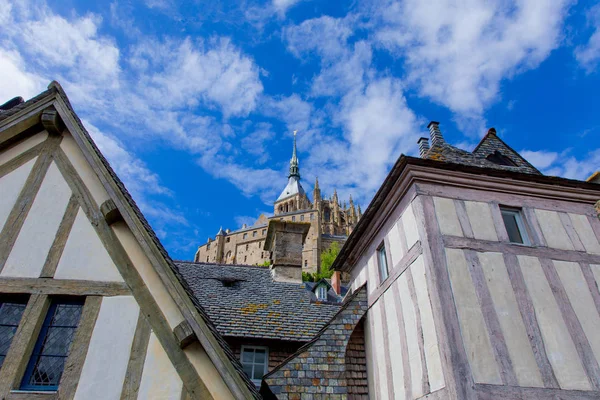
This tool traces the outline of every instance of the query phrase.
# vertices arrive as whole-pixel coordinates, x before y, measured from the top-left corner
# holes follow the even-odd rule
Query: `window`
[[[268,347],[242,346],[241,353],[241,363],[246,374],[256,386],[260,386],[262,378],[268,371]]]
[[[228,251],[226,255],[226,258],[227,260],[231,258],[231,256],[232,252],[230,251]]]
[[[245,248],[247,252],[248,249],[249,251],[249,246],[247,243]]]
[[[252,236],[252,237],[256,237],[257,233],[257,231],[253,231]]]
[[[509,166],[516,166],[516,164],[508,157],[504,155],[497,150],[495,152],[491,154],[486,157],[487,160],[494,163],[498,165]]]
[[[247,262],[247,256],[244,256],[244,262]]]
[[[264,258],[264,252],[261,252],[261,258]]]
[[[325,285],[322,285],[318,286],[316,294],[317,296],[317,300],[321,301],[325,301],[327,298],[327,288]]]
[[[26,306],[26,298],[5,298],[0,304],[0,367],[1,367],[6,356]]]
[[[243,235],[243,239],[247,239],[247,233],[244,233]]]
[[[206,261],[207,262],[209,262],[209,256],[207,256]]]
[[[512,243],[529,244],[527,233],[521,211],[520,209],[504,207],[500,207],[501,212],[502,216],[507,232],[509,240]]]
[[[305,260],[304,263],[304,267],[307,267],[308,263],[308,260]]]
[[[296,217],[294,216],[292,216],[292,222],[295,222],[296,221]]]
[[[304,215],[301,215],[300,217],[300,221],[304,221]]]
[[[313,221],[314,219],[314,215],[312,212],[310,215],[310,221]]]
[[[230,242],[230,238],[228,236],[226,239],[226,243],[229,243]]]
[[[263,228],[262,233],[263,236],[266,235],[267,230],[265,228],[264,230]]]
[[[384,244],[381,244],[377,251],[378,264],[379,268],[380,280],[382,282],[386,279],[387,279],[389,271],[388,272],[388,267],[385,247]]]
[[[325,209],[324,214],[324,216],[325,222],[329,222],[330,220],[330,211],[329,209]]]
[[[209,250],[210,250],[210,243],[208,243],[206,249]]]
[[[27,367],[20,389],[24,390],[47,391],[57,390],[64,368],[82,311],[84,301],[53,301],[47,313]]]

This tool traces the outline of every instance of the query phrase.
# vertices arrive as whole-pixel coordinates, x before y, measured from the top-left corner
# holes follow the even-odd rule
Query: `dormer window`
[[[510,158],[504,155],[497,150],[495,152],[491,154],[486,157],[487,160],[498,165],[509,166],[517,166]]]
[[[327,299],[327,287],[324,285],[320,285],[319,287],[318,285],[316,292],[317,300],[322,301],[326,301]]]

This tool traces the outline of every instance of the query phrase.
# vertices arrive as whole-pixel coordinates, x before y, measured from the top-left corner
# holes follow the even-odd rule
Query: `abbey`
[[[362,215],[360,206],[355,206],[351,195],[347,206],[346,202],[340,204],[336,189],[330,198],[323,198],[317,177],[315,183],[311,203],[301,183],[296,145],[296,132],[294,132],[293,152],[289,168],[288,183],[274,204],[274,215],[269,217],[261,215],[253,226],[243,225],[241,229],[234,231],[220,229],[215,238],[209,238],[207,242],[199,247],[195,255],[194,261],[224,264],[260,265],[270,260],[270,252],[264,249],[264,245],[270,220],[277,220],[311,224],[302,251],[302,262],[303,270],[307,272],[316,272],[320,263],[320,254],[334,242],[338,242],[341,246],[352,231]]]

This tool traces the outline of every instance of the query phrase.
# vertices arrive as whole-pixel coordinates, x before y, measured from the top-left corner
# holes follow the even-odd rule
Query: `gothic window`
[[[330,211],[328,208],[324,210],[324,216],[325,222],[330,222]]]
[[[78,326],[83,306],[83,301],[56,301],[51,304],[35,345],[21,385],[21,390],[50,391],[57,390],[76,330]]]

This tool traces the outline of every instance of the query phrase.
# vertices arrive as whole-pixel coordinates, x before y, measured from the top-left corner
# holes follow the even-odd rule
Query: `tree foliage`
[[[334,262],[340,251],[340,247],[338,242],[332,242],[330,246],[321,253],[321,262],[320,269],[317,273],[311,274],[312,273],[303,272],[303,281],[316,282],[324,278],[327,279],[331,278],[334,272],[331,268]]]

